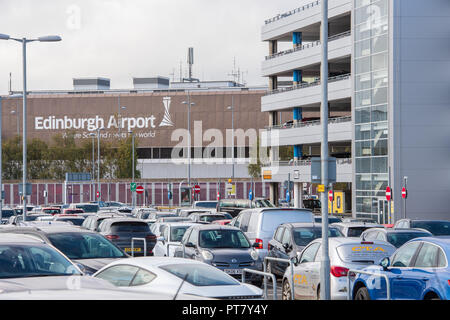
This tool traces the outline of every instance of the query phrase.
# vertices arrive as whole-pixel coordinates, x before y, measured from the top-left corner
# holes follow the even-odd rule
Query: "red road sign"
[[[221,200],[220,199],[220,192],[217,192],[217,201]]]
[[[388,187],[386,189],[386,197],[387,201],[390,201],[391,199],[391,189],[392,188]]]
[[[98,190],[96,193],[96,197],[99,198],[100,198],[100,193]]]
[[[402,198],[405,199],[407,198],[407,190],[404,186],[402,189]]]
[[[144,187],[142,186],[137,186],[136,188],[136,192],[139,194],[143,194],[144,192]]]
[[[329,194],[329,201],[331,201],[331,203],[334,199],[334,194],[332,190],[330,190],[328,194]]]
[[[200,193],[201,189],[199,185],[195,185],[194,188],[195,193],[198,194]]]

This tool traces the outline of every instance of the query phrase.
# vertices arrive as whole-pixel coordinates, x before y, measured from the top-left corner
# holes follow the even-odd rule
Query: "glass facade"
[[[385,199],[385,191],[388,184],[388,73],[388,24],[389,0],[354,0],[354,34],[355,44],[354,57],[355,63],[354,67],[355,95],[355,171],[356,183],[354,187],[356,191],[356,216],[361,217],[378,219],[380,200]]]

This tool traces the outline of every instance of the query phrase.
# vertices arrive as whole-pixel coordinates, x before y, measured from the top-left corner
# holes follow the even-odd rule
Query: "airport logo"
[[[171,119],[170,112],[171,97],[164,97],[163,100],[165,111],[163,119],[159,126],[160,127],[173,127],[174,125],[174,124]]]

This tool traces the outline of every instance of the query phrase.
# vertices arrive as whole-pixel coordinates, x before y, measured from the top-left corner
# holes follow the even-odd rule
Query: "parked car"
[[[242,211],[229,225],[240,228],[246,235],[252,243],[256,244],[256,248],[260,258],[263,262],[268,253],[269,242],[273,237],[275,231],[280,224],[287,223],[313,223],[314,221],[313,215],[311,211],[306,209],[274,208],[256,208]]]
[[[81,209],[86,213],[96,213],[98,212],[100,208],[98,204],[92,203],[73,203],[69,205],[70,210],[71,209]]]
[[[215,211],[216,210],[204,209],[195,209],[189,208],[191,209],[180,209],[177,213],[179,217],[189,217],[191,214],[196,213],[211,213],[211,211]]]
[[[9,207],[3,207],[1,213],[2,211],[2,216],[0,222],[0,224],[8,224],[9,219],[14,216],[16,215],[16,214],[15,210]]]
[[[61,208],[55,207],[43,207],[41,210],[42,213],[53,214],[51,215],[60,214],[61,212]]]
[[[176,247],[174,257],[183,257],[190,259],[202,261],[215,267],[234,277],[241,279],[243,268],[262,270],[262,263],[255,249],[251,244],[249,240],[241,230],[235,227],[211,225],[212,224],[204,225],[201,224],[190,227],[185,233],[181,241],[183,247]],[[261,276],[249,273],[248,277],[250,281],[260,286],[262,282]]]
[[[153,250],[155,256],[167,256],[174,257],[175,246],[176,246],[181,244],[181,240],[185,233],[187,229],[196,224],[190,222],[172,222],[168,223],[156,223],[152,226],[151,230],[157,237],[157,241],[155,246]]]
[[[129,257],[121,249],[98,233],[71,226],[58,225],[50,226],[41,225],[36,227],[22,227],[3,229],[0,230],[0,236],[4,233],[12,233],[22,235],[32,236],[52,245],[62,252],[66,256],[74,262],[82,266],[82,271],[87,274],[92,274],[105,265],[117,259]]]
[[[158,218],[155,222],[155,223],[172,222],[188,222],[193,221],[188,217],[180,217],[176,216],[178,217],[164,217]]]
[[[99,213],[95,215],[87,217],[83,222],[81,226],[82,228],[87,229],[93,231],[99,231],[98,227],[103,220],[110,218],[119,217],[123,217],[121,214],[112,212],[108,212],[110,213]]]
[[[347,278],[349,269],[362,269],[370,265],[379,263],[383,258],[388,257],[395,251],[395,247],[384,241],[365,242],[354,238],[337,237],[333,238],[329,238],[330,278],[331,300],[343,300],[347,299]],[[321,285],[320,281],[321,257],[322,253],[321,246],[322,239],[316,239],[309,244],[302,252],[299,256],[294,266],[294,277],[292,276],[290,268],[287,268],[282,281],[282,296],[283,300],[291,300],[291,286],[294,285],[294,298],[297,300],[316,300],[320,299]]]
[[[105,219],[100,223],[98,232],[107,238],[127,253],[132,254],[132,238],[138,238],[145,239],[145,241],[147,252],[145,252],[144,243],[143,241],[135,241],[134,246],[134,255],[138,256],[145,255],[153,255],[153,249],[156,243],[156,236],[151,232],[148,224],[144,221],[133,218],[120,218],[117,217],[113,218],[109,218]]]
[[[75,226],[81,226],[83,223],[85,219],[85,217],[77,215],[71,214],[66,215],[62,214],[58,214],[60,215],[55,215],[53,221],[58,221],[69,222],[71,223]]]
[[[203,208],[210,209],[216,209],[218,202],[219,201],[194,201],[193,206],[191,206],[195,209]]]
[[[287,223],[279,225],[276,230],[273,237],[269,242],[268,249],[268,257],[292,260],[294,258],[312,241],[322,237],[322,228],[321,224],[311,223]],[[286,268],[290,265],[287,263],[267,260],[267,272],[272,273],[277,276],[281,277],[284,275]],[[329,237],[343,237],[342,233],[337,228],[329,227]]]
[[[364,241],[380,240],[388,242],[395,246],[397,248],[401,247],[405,243],[415,238],[422,237],[431,237],[432,235],[431,233],[423,229],[405,229],[391,228],[387,229],[381,228],[372,228],[365,231],[361,234],[361,239]]]
[[[383,226],[379,224],[375,223],[357,222],[343,222],[339,223],[333,223],[329,225],[339,229],[341,232],[345,237],[357,237],[359,238],[364,231],[371,228],[383,228]]]
[[[450,221],[442,220],[438,221],[434,220],[421,220],[407,219],[403,219],[395,222],[394,228],[417,228],[424,229],[430,232],[435,236],[450,236]]]
[[[314,212],[319,212],[321,209],[321,201],[317,199],[305,199],[304,201],[303,199],[303,204],[304,208],[310,209],[311,210]]]
[[[21,215],[11,216],[8,222],[9,224],[16,225],[20,225],[26,222],[30,222],[35,221],[39,218],[42,217],[51,217],[52,219],[52,215],[51,214],[47,214],[41,213],[43,214],[27,214],[26,219],[26,221],[23,221],[23,215]]]
[[[233,218],[237,216],[242,210],[254,208],[273,208],[275,207],[269,200],[265,199],[257,199],[253,200],[243,199],[223,199],[218,202],[216,211],[219,213],[229,213]]]
[[[232,219],[225,219],[221,220],[216,220],[212,222],[212,224],[225,225],[229,225],[231,223]]]
[[[448,257],[450,257],[450,237],[434,237],[416,238],[408,242],[399,248],[390,258],[385,258],[379,265],[375,265],[362,269],[367,272],[375,273],[387,276],[391,287],[391,299],[398,300],[450,300],[449,282],[450,276],[450,269]],[[382,278],[357,273],[351,284],[351,297],[355,300],[385,300],[387,297],[386,281]]]
[[[328,216],[328,222],[329,224],[342,222],[342,219],[338,217],[334,216]],[[317,215],[313,217],[316,223],[322,223],[322,216]]]
[[[224,214],[214,213],[194,213],[189,216],[193,222],[200,223],[211,223],[217,220],[221,220],[226,219],[226,216]]]
[[[174,295],[178,292],[183,294],[222,299],[262,299],[263,295],[262,290],[251,285],[241,283],[224,272],[210,265],[200,261],[176,258],[161,258],[153,257],[151,258],[142,257],[138,258],[127,259],[127,261],[117,261],[112,263],[98,271],[93,277],[103,279],[123,289],[145,292],[159,290]]]
[[[66,215],[69,214],[83,214],[86,212],[82,209],[73,209],[65,208],[62,213]]]

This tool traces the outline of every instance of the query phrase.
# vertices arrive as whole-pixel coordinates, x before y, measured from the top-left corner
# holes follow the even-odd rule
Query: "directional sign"
[[[142,186],[137,186],[136,189],[135,189],[138,194],[143,194],[144,192],[144,187]]]
[[[198,194],[200,193],[201,189],[199,185],[195,185],[194,188],[195,193]]]
[[[130,187],[131,192],[135,192],[137,187],[137,184],[136,183],[132,183],[131,182]]]
[[[328,191],[329,201],[333,202],[334,198],[334,194],[333,190],[331,190],[329,192]]]
[[[391,194],[391,188],[388,186],[386,189],[386,200],[389,201],[390,201],[392,197]]]
[[[402,189],[402,193],[401,191],[402,195],[403,200],[404,199],[407,199],[407,190],[404,186]]]
[[[323,185],[318,185],[317,190],[318,193],[324,193],[325,191],[325,186]]]
[[[286,192],[286,200],[289,204],[290,200],[290,193],[288,189]]]
[[[251,190],[250,189],[249,194],[248,196],[249,200],[253,200],[253,191]]]

